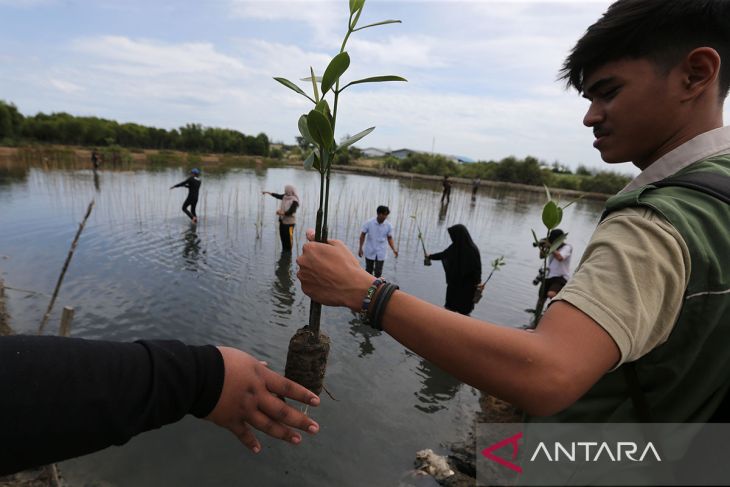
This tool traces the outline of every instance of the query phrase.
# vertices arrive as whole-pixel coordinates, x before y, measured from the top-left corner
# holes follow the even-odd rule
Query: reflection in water
[[[184,234],[183,258],[185,262],[185,269],[193,272],[197,272],[199,268],[199,256],[201,252],[200,245],[201,241],[197,234],[197,225],[191,224],[188,230]]]
[[[449,202],[443,203],[442,201],[440,208],[438,218],[439,224],[443,224],[443,221],[444,223],[446,217],[449,204]]]
[[[351,336],[356,337],[361,336],[363,340],[359,342],[360,353],[357,356],[361,358],[373,353],[375,349],[371,341],[371,337],[379,336],[381,332],[364,323],[358,316],[349,321],[350,327],[350,332]]]
[[[93,177],[95,189],[97,193],[100,192],[100,178],[97,170],[95,168],[93,171]]]
[[[276,264],[275,271],[275,278],[273,281],[273,302],[277,315],[283,317],[287,317],[291,315],[295,299],[295,288],[291,270],[292,256],[292,252],[282,252]],[[286,320],[283,321],[282,325],[286,325]]]
[[[421,390],[415,394],[421,404],[416,404],[414,407],[426,413],[433,413],[448,407],[450,400],[454,398],[462,383],[425,359],[421,359],[416,373],[423,378]]]

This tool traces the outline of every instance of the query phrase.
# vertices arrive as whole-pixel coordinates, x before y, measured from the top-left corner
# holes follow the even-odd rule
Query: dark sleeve
[[[190,182],[191,178],[189,178],[185,180],[184,181],[173,186],[173,188],[180,187],[190,187]]]
[[[432,260],[441,260],[445,257],[446,251],[443,251],[438,253],[432,254],[430,254],[429,257]]]
[[[283,199],[284,194],[272,193],[270,193],[271,196],[275,198],[280,200]]]
[[[288,210],[284,213],[286,216],[290,216],[294,214],[296,211],[299,205],[297,201],[293,201]]]
[[[12,336],[0,338],[0,451],[0,475],[89,453],[114,445],[124,444],[137,434],[177,421],[187,414],[205,418],[215,406],[221,393],[224,377],[224,364],[220,352],[213,346],[189,346],[177,341],[144,341],[124,343],[53,337]]]

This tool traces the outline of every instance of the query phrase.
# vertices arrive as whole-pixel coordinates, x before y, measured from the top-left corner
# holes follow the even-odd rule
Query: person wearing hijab
[[[475,306],[473,300],[476,287],[481,281],[481,264],[480,253],[473,241],[466,227],[462,224],[457,224],[448,228],[448,230],[452,243],[446,250],[427,256],[433,260],[441,260],[446,274],[447,287],[445,308],[468,316]]]
[[[262,194],[268,194],[282,201],[276,213],[279,217],[279,232],[283,251],[291,251],[293,239],[293,231],[296,221],[295,213],[300,203],[295,187],[291,185],[285,185],[284,194],[273,193],[268,191],[263,191]]]

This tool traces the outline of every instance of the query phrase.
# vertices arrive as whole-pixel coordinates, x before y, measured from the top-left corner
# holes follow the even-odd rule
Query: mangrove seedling
[[[418,232],[417,238],[420,242],[423,250],[424,256],[424,265],[429,267],[432,263],[431,259],[430,259],[425,247],[425,243],[420,225],[417,219],[416,215],[411,215],[411,219],[412,217],[416,223],[417,228]]]
[[[277,77],[273,79],[309,100],[313,105],[313,109],[298,118],[298,128],[301,135],[313,148],[304,161],[304,168],[313,168],[320,173],[320,186],[319,207],[316,215],[315,238],[317,242],[326,242],[328,234],[328,213],[331,167],[336,155],[372,132],[376,127],[368,128],[336,144],[335,133],[340,96],[346,89],[359,84],[406,80],[399,76],[390,75],[369,77],[350,81],[341,86],[341,79],[350,66],[350,57],[346,49],[348,40],[353,33],[369,28],[401,22],[397,20],[388,20],[357,26],[366,0],[349,0],[349,17],[347,28],[339,53],[333,57],[321,76],[317,76],[314,69],[310,67],[309,76],[301,80],[311,83],[311,95],[294,83],[285,78]],[[285,371],[286,376],[318,394],[322,391],[329,347],[329,338],[320,332],[321,304],[312,301],[308,325],[297,331],[290,342]],[[332,109],[327,99],[328,95],[332,101]]]
[[[549,241],[550,232],[554,229],[561,223],[564,211],[568,207],[577,201],[580,197],[561,207],[558,201],[553,200],[548,187],[544,186],[547,198],[542,213],[542,222],[546,229],[546,235],[543,239],[538,239],[536,232],[531,230],[533,238],[533,246],[540,248],[540,257],[543,261],[538,275],[533,284],[539,284],[538,299],[534,311],[534,315],[530,327],[535,329],[541,317],[546,299],[545,287],[547,279],[548,257],[561,246],[568,234],[566,232],[553,242]]]
[[[475,291],[473,303],[476,304],[480,301],[483,295],[484,288],[491,278],[495,271],[499,271],[505,264],[504,260],[504,256],[500,256],[491,262],[491,269],[490,273],[487,278],[483,283],[478,284]]]

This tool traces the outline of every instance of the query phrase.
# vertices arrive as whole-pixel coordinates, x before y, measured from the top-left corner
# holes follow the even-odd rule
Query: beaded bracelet
[[[373,282],[367,291],[360,311],[360,315],[363,321],[367,322],[369,318],[368,310],[369,310],[372,299],[375,294],[377,290],[385,281],[385,280],[381,278],[376,278]]]
[[[385,283],[382,290],[378,294],[374,303],[370,319],[370,326],[378,330],[382,330],[382,319],[387,305],[395,290],[399,289],[399,286],[391,283]]]

